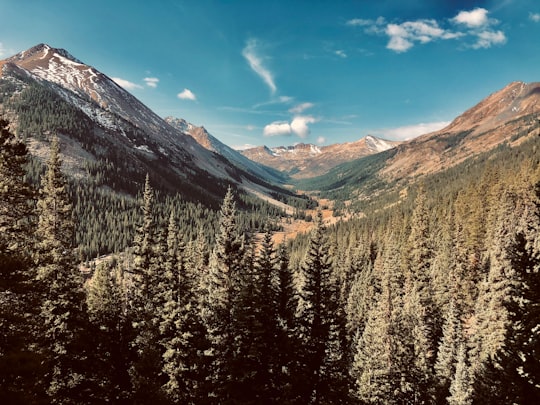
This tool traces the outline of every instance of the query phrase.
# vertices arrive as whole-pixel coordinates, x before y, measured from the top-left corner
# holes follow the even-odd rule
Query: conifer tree
[[[32,215],[34,192],[25,179],[26,172],[25,168],[28,158],[28,151],[26,145],[15,137],[9,128],[7,121],[0,119],[0,254],[1,262],[6,264],[10,257],[19,256],[28,249]]]
[[[357,333],[353,346],[353,353],[354,357],[351,368],[351,373],[355,379],[354,394],[362,401],[369,403],[399,403],[406,402],[406,398],[410,398],[410,387],[405,384],[410,367],[409,360],[403,343],[402,302],[403,281],[399,273],[399,267],[400,257],[396,239],[391,231],[386,236],[386,246],[377,261],[377,270],[380,275],[380,292],[377,296],[377,301],[368,313],[366,322],[361,332]]]
[[[535,403],[540,395],[540,367],[537,362],[540,351],[540,276],[540,190],[539,183],[525,213],[522,218],[526,222],[524,228],[518,231],[506,248],[507,266],[504,270],[506,276],[505,289],[501,291],[505,298],[499,300],[505,308],[499,310],[504,315],[501,333],[496,334],[498,346],[497,350],[485,361],[478,379],[490,380],[497,386],[497,390],[490,390],[487,384],[476,384],[475,397],[492,402]]]
[[[303,274],[304,283],[300,287],[298,305],[296,314],[299,336],[302,346],[300,357],[300,365],[303,383],[298,387],[302,400],[306,403],[316,404],[337,401],[339,396],[345,394],[349,390],[342,387],[346,385],[345,348],[341,347],[339,332],[338,290],[332,272],[332,265],[329,253],[329,247],[322,219],[322,214],[319,210],[316,221],[316,225],[311,235],[307,254],[301,270]]]
[[[470,376],[468,372],[467,353],[465,343],[460,344],[458,349],[454,374],[449,390],[451,395],[447,399],[448,405],[468,405],[473,403],[473,393]]]
[[[161,348],[159,344],[159,308],[158,303],[162,302],[162,295],[158,289],[162,285],[157,274],[162,274],[156,253],[159,249],[158,229],[154,218],[154,193],[147,174],[142,199],[142,219],[136,234],[134,244],[134,254],[131,287],[128,292],[129,302],[128,311],[133,331],[130,344],[133,355],[133,361],[129,371],[133,388],[135,402],[147,402],[161,397],[161,386],[163,382],[160,378],[161,368]]]
[[[191,273],[187,271],[185,257],[185,246],[179,238],[179,232],[173,211],[171,212],[166,240],[167,244],[166,254],[164,260],[165,284],[163,306],[161,310],[160,337],[163,348],[163,374],[168,378],[163,387],[168,399],[175,403],[197,403],[197,399],[202,395],[202,381],[204,377],[204,365],[202,357],[198,354],[204,347],[204,338],[203,331],[197,316],[194,292],[194,280]]]
[[[28,151],[24,143],[16,139],[9,129],[7,121],[0,119],[0,331],[0,397],[7,402],[19,403],[30,402],[29,394],[33,392],[38,397],[38,387],[34,386],[34,382],[38,381],[43,372],[40,366],[42,358],[31,348],[39,308],[34,281],[35,273],[31,260],[33,228],[35,222],[34,211],[34,191],[25,180],[25,166],[28,156]]]
[[[456,365],[458,358],[458,350],[460,346],[464,346],[464,342],[460,316],[453,297],[450,301],[443,326],[443,334],[438,348],[437,359],[435,365],[435,377],[437,381],[437,397],[443,399],[447,397],[449,388],[455,373]]]
[[[278,249],[278,268],[276,292],[277,308],[277,339],[278,355],[276,371],[278,375],[277,388],[282,399],[290,398],[294,395],[291,394],[294,365],[298,344],[295,331],[295,314],[297,303],[297,299],[292,271],[289,267],[289,259],[287,250],[284,244],[281,244]]]
[[[435,304],[432,286],[431,264],[433,256],[429,230],[429,220],[427,211],[425,191],[422,187],[416,199],[410,225],[411,229],[408,240],[406,260],[406,271],[404,305],[403,304],[405,323],[408,330],[405,344],[410,348],[408,352],[412,357],[413,365],[408,376],[414,395],[414,401],[431,401],[433,393],[433,366],[435,362],[438,327],[436,321],[438,317],[435,312]]]
[[[216,239],[216,244],[212,252],[207,270],[202,276],[201,280],[199,304],[199,313],[206,332],[209,348],[205,353],[208,357],[209,369],[208,382],[208,395],[212,398],[218,398],[222,402],[232,401],[235,395],[232,378],[233,370],[233,358],[237,342],[235,342],[235,322],[234,305],[237,298],[238,287],[237,282],[244,258],[244,245],[238,231],[236,223],[236,208],[232,188],[229,187],[222,204],[220,212],[219,229]]]
[[[78,269],[74,253],[74,226],[71,216],[71,206],[68,199],[67,183],[61,169],[58,138],[54,137],[51,146],[51,150],[46,172],[41,181],[40,195],[37,205],[39,219],[36,234],[37,244],[36,251],[37,277],[42,293],[40,320],[43,327],[43,338],[41,344],[51,371],[46,375],[47,391],[53,402],[83,401],[85,394],[85,358],[84,346],[81,345],[85,325],[87,324],[84,294],[81,275]]]
[[[125,305],[125,294],[123,290],[122,270],[120,266],[113,263],[103,263],[98,265],[91,279],[88,284],[86,301],[88,309],[89,319],[91,326],[87,333],[91,334],[94,345],[94,360],[92,368],[93,376],[97,381],[97,389],[93,391],[93,397],[95,401],[109,401],[122,402],[129,399],[131,387],[128,371],[129,362],[128,337],[128,330],[126,322]]]
[[[253,326],[253,347],[252,352],[253,360],[253,377],[252,388],[255,393],[253,400],[260,402],[268,401],[277,399],[281,368],[278,354],[281,347],[277,345],[279,341],[278,320],[278,283],[277,260],[271,233],[266,232],[254,264],[253,285],[247,287],[252,296]]]

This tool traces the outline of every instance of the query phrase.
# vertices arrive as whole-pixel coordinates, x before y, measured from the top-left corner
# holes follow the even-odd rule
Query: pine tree
[[[280,336],[278,314],[279,307],[278,298],[278,282],[277,259],[272,239],[272,234],[267,232],[264,237],[254,264],[254,284],[248,287],[252,297],[253,325],[255,329],[253,333],[253,349],[252,353],[254,361],[252,390],[255,394],[253,400],[260,403],[265,401],[270,402],[277,401],[279,384],[282,379],[280,374],[282,370],[279,357],[280,348],[278,345]],[[283,300],[287,298],[282,296]]]
[[[399,403],[406,402],[406,398],[410,397],[410,387],[403,384],[405,377],[409,371],[408,357],[403,346],[402,301],[403,282],[399,273],[399,264],[400,258],[396,239],[391,231],[386,238],[386,246],[377,261],[376,267],[381,279],[380,283],[381,291],[375,304],[368,313],[366,323],[362,330],[357,333],[353,346],[354,357],[351,368],[351,373],[355,379],[354,395],[366,403]]]
[[[91,328],[86,332],[91,334],[94,345],[94,360],[92,368],[93,378],[97,380],[97,388],[92,393],[93,400],[102,402],[111,401],[120,402],[127,401],[130,397],[131,386],[128,371],[129,361],[128,334],[129,330],[126,323],[125,304],[125,295],[123,289],[123,278],[121,266],[110,263],[103,263],[98,265],[88,285],[86,298]]]
[[[451,383],[454,376],[458,355],[458,349],[465,344],[463,334],[459,313],[454,299],[451,299],[448,307],[448,311],[445,316],[445,321],[443,325],[443,334],[438,348],[437,359],[434,367],[435,371],[435,377],[437,381],[438,398],[446,398]]]
[[[477,382],[475,396],[489,401],[535,404],[540,394],[540,367],[537,362],[540,351],[540,283],[539,279],[540,267],[540,184],[538,184],[529,206],[522,217],[526,225],[511,238],[509,244],[505,247],[507,262],[503,262],[505,278],[505,290],[497,289],[505,294],[497,302],[504,306],[499,310],[504,316],[504,323],[498,322],[501,326],[496,334],[498,346],[496,351],[485,361],[479,379],[490,379],[497,387],[496,391]],[[528,201],[527,196],[523,200]]]
[[[204,347],[204,334],[197,315],[194,293],[194,280],[191,273],[187,271],[185,257],[185,246],[179,238],[179,232],[173,211],[171,212],[167,235],[167,246],[164,264],[166,287],[164,291],[163,307],[161,310],[160,337],[163,348],[163,374],[168,377],[163,388],[168,398],[174,403],[196,403],[202,394],[201,390],[204,377],[204,363],[199,353]]]
[[[233,360],[234,352],[237,345],[235,341],[234,304],[237,298],[237,286],[235,282],[242,267],[243,253],[243,244],[236,225],[236,205],[231,187],[229,187],[222,204],[220,212],[219,229],[216,239],[216,244],[212,252],[207,270],[201,277],[199,304],[199,314],[206,331],[209,347],[205,352],[208,358],[209,367],[208,384],[208,396],[223,402],[231,401],[235,394],[232,386]]]
[[[422,187],[417,196],[411,220],[411,229],[408,240],[408,253],[406,257],[406,271],[404,307],[405,324],[408,330],[405,344],[410,348],[409,353],[412,357],[413,365],[409,374],[409,379],[414,395],[414,401],[432,401],[433,389],[433,368],[435,360],[438,331],[436,310],[432,285],[431,264],[433,256],[429,230],[429,221],[426,204],[426,195]]]
[[[289,267],[289,259],[287,250],[284,244],[281,244],[278,249],[278,270],[276,291],[277,309],[277,338],[278,356],[276,369],[278,380],[276,386],[283,403],[288,399],[293,397],[291,391],[295,358],[297,351],[298,343],[295,332],[295,314],[297,303],[297,299],[294,284],[293,274]]]
[[[25,179],[26,172],[25,168],[28,158],[28,151],[26,145],[12,134],[6,121],[0,118],[0,254],[1,262],[5,263],[15,256],[19,256],[28,247],[33,214],[32,202],[34,197],[34,192]]]
[[[159,305],[162,301],[162,295],[159,289],[162,285],[161,280],[162,271],[157,253],[159,249],[158,229],[154,217],[154,193],[147,174],[142,199],[142,220],[137,230],[134,246],[134,260],[131,284],[128,294],[129,299],[128,314],[133,330],[130,344],[133,355],[133,363],[129,370],[133,389],[135,402],[143,402],[161,400],[161,386],[163,382],[160,377],[162,367],[161,354],[159,343]]]
[[[33,210],[35,193],[25,180],[25,167],[28,157],[28,151],[24,143],[16,139],[9,129],[7,121],[0,119],[0,331],[0,396],[5,402],[22,403],[31,401],[30,395],[38,397],[40,388],[35,384],[43,373],[41,365],[42,361],[38,353],[31,349],[38,316],[39,306],[34,280],[35,274],[31,258],[35,217]]]
[[[42,293],[40,320],[43,327],[43,335],[41,345],[51,371],[46,376],[48,391],[52,402],[82,401],[86,394],[85,359],[84,345],[81,351],[82,339],[87,322],[82,278],[77,266],[74,253],[74,226],[71,216],[71,205],[69,204],[66,180],[61,171],[61,162],[59,154],[59,141],[55,136],[51,144],[51,152],[47,165],[47,170],[41,181],[40,195],[37,205],[39,218],[36,232],[37,246],[37,277]]]
[[[466,356],[467,351],[464,343],[459,345],[457,355],[454,375],[449,390],[451,395],[447,399],[449,405],[468,405],[473,403],[473,393],[470,376],[468,372],[468,368]]]
[[[303,275],[303,283],[300,287],[298,305],[296,315],[300,341],[302,346],[300,354],[300,370],[299,377],[303,380],[298,387],[302,402],[315,404],[338,401],[339,396],[349,391],[343,388],[346,383],[345,348],[341,348],[339,332],[338,290],[332,272],[332,265],[329,253],[329,248],[322,219],[322,214],[319,210],[317,217],[316,224],[310,238],[308,251],[301,270]]]

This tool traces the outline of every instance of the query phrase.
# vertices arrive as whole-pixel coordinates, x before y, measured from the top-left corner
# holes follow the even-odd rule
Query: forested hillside
[[[279,229],[279,212],[252,202],[228,189],[218,212],[156,191],[149,176],[137,198],[108,194],[103,188],[78,186],[66,178],[60,157],[61,142],[55,137],[44,169],[31,163],[25,144],[0,122],[0,322],[3,333],[0,342],[0,395],[4,403],[147,403],[242,404],[438,403],[463,404],[505,403],[533,404],[540,394],[540,172],[537,136],[516,147],[505,146],[456,167],[362,203],[363,215],[328,227],[318,214],[312,232],[278,247],[272,243],[272,230]],[[119,253],[92,266],[90,273],[81,273],[80,263],[106,251]],[[256,230],[267,230],[261,238]]]

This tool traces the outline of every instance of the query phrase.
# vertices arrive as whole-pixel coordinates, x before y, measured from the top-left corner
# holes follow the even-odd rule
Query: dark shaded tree
[[[55,136],[51,143],[51,150],[46,172],[41,181],[40,194],[37,204],[38,222],[36,233],[37,244],[36,250],[37,281],[42,297],[39,320],[42,326],[40,346],[46,359],[48,371],[45,376],[47,391],[53,403],[78,402],[83,403],[89,396],[88,380],[85,375],[87,368],[87,355],[83,337],[88,323],[86,315],[85,300],[82,277],[78,268],[74,252],[74,224],[72,220],[66,180],[61,170],[62,163],[59,154],[59,140]]]

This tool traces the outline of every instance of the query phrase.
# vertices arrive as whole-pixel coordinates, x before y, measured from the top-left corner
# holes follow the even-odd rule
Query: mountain
[[[263,178],[275,183],[283,183],[286,179],[286,175],[277,170],[251,160],[236,150],[224,144],[208,132],[203,126],[199,127],[187,122],[183,118],[165,117],[165,121],[173,127],[184,133],[188,134],[192,137],[202,146],[206,149],[212,152],[217,153],[244,170],[258,177]]]
[[[27,138],[31,152],[41,158],[47,155],[49,134],[55,133],[60,137],[63,147],[65,166],[71,175],[83,178],[98,174],[105,184],[132,193],[139,190],[147,172],[157,188],[180,193],[186,197],[206,201],[222,197],[228,184],[233,184],[240,188],[253,189],[266,194],[278,191],[260,172],[252,171],[225,156],[205,148],[181,129],[169,124],[107,76],[72,56],[67,51],[41,44],[0,62],[0,111],[11,122],[11,126],[19,135]]]
[[[502,89],[492,94],[456,118],[446,127],[438,131],[426,134],[381,153],[352,161],[336,166],[324,175],[310,179],[303,179],[297,182],[298,187],[307,190],[321,190],[325,192],[337,192],[345,199],[361,195],[365,197],[372,196],[375,191],[395,186],[406,187],[418,179],[449,170],[467,162],[470,171],[476,159],[494,159],[499,151],[515,148],[531,140],[533,149],[540,136],[540,83],[513,82]]]
[[[383,140],[372,136],[367,136],[357,141],[320,147],[315,145],[301,143],[287,147],[283,146],[271,148],[264,146],[244,150],[240,153],[254,161],[289,174],[291,177],[299,179],[312,177],[324,174],[337,165],[357,159],[361,157],[367,156],[391,149],[400,144],[400,142]]]
[[[421,136],[399,146],[394,156],[387,162],[382,174],[388,178],[392,179],[415,176],[437,172],[456,165],[467,159],[492,149],[504,143],[510,146],[519,144],[528,136],[538,135],[538,128],[540,116],[540,83],[513,82],[502,89],[492,94],[456,118],[446,127],[438,131]]]

